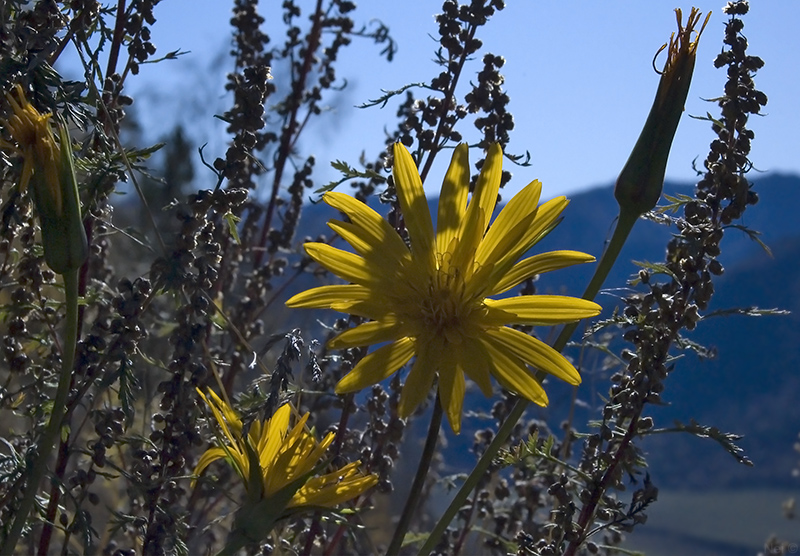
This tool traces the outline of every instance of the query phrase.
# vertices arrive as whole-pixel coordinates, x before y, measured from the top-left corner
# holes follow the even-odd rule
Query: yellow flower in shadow
[[[59,274],[80,269],[88,256],[88,244],[82,218],[69,134],[63,121],[57,121],[59,137],[56,141],[51,122],[52,115],[39,113],[27,99],[21,86],[16,85],[17,99],[11,93],[6,96],[11,113],[7,120],[0,120],[0,124],[10,135],[14,143],[0,140],[0,146],[20,155],[23,162],[18,187],[19,193],[25,193],[30,187],[41,229],[45,260],[52,270]]]
[[[194,471],[194,475],[201,475],[208,465],[219,459],[227,460],[243,480],[250,500],[257,503],[265,500],[274,502],[272,509],[277,517],[287,508],[312,507],[332,508],[359,495],[377,483],[376,475],[363,475],[358,469],[360,461],[353,462],[333,472],[316,475],[327,450],[334,438],[334,433],[329,433],[321,442],[317,442],[313,434],[306,430],[307,413],[290,429],[291,405],[283,404],[268,421],[253,421],[248,434],[244,434],[242,421],[235,411],[209,389],[209,397],[198,391],[211,410],[219,430],[218,445],[207,450],[201,457]],[[283,505],[276,501],[290,495]]]
[[[467,145],[456,147],[440,193],[436,233],[416,165],[404,145],[394,145],[394,183],[410,241],[410,247],[381,216],[361,202],[345,194],[330,191],[323,196],[326,203],[344,213],[350,221],[331,220],[328,225],[354,248],[355,254],[320,243],[305,243],[307,254],[330,271],[353,284],[318,287],[296,295],[286,302],[288,307],[327,308],[364,317],[371,320],[340,334],[328,344],[334,349],[385,343],[362,359],[336,386],[336,393],[353,392],[386,379],[417,355],[404,384],[398,408],[401,417],[407,417],[428,395],[438,374],[438,394],[452,429],[459,433],[466,375],[476,383],[487,397],[492,394],[491,375],[504,387],[540,405],[548,404],[546,393],[530,371],[528,365],[573,384],[580,384],[579,373],[562,355],[538,339],[505,325],[554,325],[597,315],[601,308],[591,301],[556,295],[530,295],[494,299],[534,275],[594,260],[593,256],[573,251],[549,252],[518,260],[555,226],[568,201],[562,196],[538,206],[542,184],[535,180],[508,202],[490,227],[501,180],[503,155],[499,144],[490,147],[471,199],[468,203],[470,174]]]
[[[12,110],[11,116],[6,120],[0,120],[0,124],[9,132],[16,145],[0,140],[0,145],[19,154],[23,160],[23,166],[19,188],[22,193],[26,191],[32,177],[36,173],[42,173],[56,212],[60,214],[63,207],[63,201],[59,184],[61,151],[53,133],[50,121],[52,114],[40,114],[28,101],[20,85],[16,85],[17,99],[9,93],[6,98]]]

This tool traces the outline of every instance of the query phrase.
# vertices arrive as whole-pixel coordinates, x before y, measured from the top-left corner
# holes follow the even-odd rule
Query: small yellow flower
[[[302,486],[295,490],[285,506],[278,508],[270,508],[272,515],[279,516],[286,509],[306,506],[332,508],[363,493],[377,483],[376,475],[364,475],[359,472],[360,461],[353,462],[333,472],[311,477],[334,438],[334,433],[329,433],[320,444],[305,428],[308,417],[308,412],[289,430],[291,408],[289,404],[282,405],[267,422],[256,421],[252,423],[248,435],[244,437],[242,421],[234,410],[209,389],[210,399],[198,390],[201,396],[211,409],[221,433],[218,446],[210,448],[201,457],[194,471],[194,475],[200,475],[209,464],[219,459],[226,459],[243,480],[249,495],[257,492],[256,501],[275,499],[275,495],[292,483],[303,482]],[[257,458],[259,470],[250,469],[251,453]],[[257,477],[259,482],[252,485],[252,477]]]
[[[69,135],[62,120],[58,122],[59,140],[55,138],[51,123],[52,114],[40,114],[27,99],[20,85],[16,85],[17,99],[10,93],[6,97],[12,113],[7,120],[0,120],[0,125],[8,131],[15,144],[0,139],[0,146],[18,154],[23,161],[18,188],[21,194],[28,191],[29,185],[40,224],[45,260],[53,271],[60,274],[80,268],[88,256],[88,245],[82,218]]]
[[[653,208],[660,198],[669,154],[689,90],[695,64],[698,42],[711,14],[707,15],[699,31],[695,30],[702,14],[692,7],[685,28],[682,23],[682,13],[680,9],[675,9],[678,27],[677,35],[673,33],[668,44],[664,44],[657,52],[656,56],[666,49],[667,57],[660,79],[655,99],[642,131],[616,183],[615,196],[622,209],[637,217]]]
[[[26,191],[32,176],[36,173],[41,172],[48,186],[57,214],[63,211],[63,201],[59,185],[60,177],[59,167],[61,152],[53,133],[50,121],[52,114],[40,114],[28,101],[20,85],[16,85],[15,89],[18,99],[9,93],[6,98],[12,109],[12,114],[8,120],[0,120],[0,124],[9,131],[16,145],[0,140],[0,145],[17,153],[23,158],[23,166],[19,188],[22,193]]]
[[[400,144],[394,145],[394,181],[410,241],[409,248],[389,223],[366,205],[343,193],[326,192],[324,202],[344,213],[350,222],[332,220],[328,225],[353,247],[355,254],[320,243],[305,243],[307,254],[331,272],[353,283],[318,287],[299,294],[287,301],[288,307],[327,308],[372,319],[339,335],[330,342],[331,349],[387,343],[362,359],[336,386],[336,393],[352,392],[382,381],[417,356],[403,387],[398,410],[401,417],[407,417],[427,396],[438,373],[438,394],[453,431],[459,432],[467,374],[488,398],[492,393],[491,374],[502,386],[540,405],[548,404],[545,392],[529,370],[529,365],[575,385],[580,383],[580,375],[562,355],[544,343],[505,324],[554,325],[597,315],[601,308],[591,301],[555,295],[532,295],[492,299],[534,275],[594,260],[593,256],[573,251],[548,252],[517,261],[555,226],[568,201],[562,196],[537,206],[542,185],[536,180],[511,199],[489,227],[500,185],[503,155],[499,144],[491,146],[470,202],[468,147],[463,144],[456,148],[440,194],[436,234],[417,168],[409,152]]]

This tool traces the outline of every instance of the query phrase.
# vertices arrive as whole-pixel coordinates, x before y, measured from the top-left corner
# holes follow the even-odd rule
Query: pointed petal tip
[[[345,382],[347,375],[337,383],[334,389],[334,393],[337,395],[345,395],[356,391],[360,388],[354,387],[348,383],[353,381]]]
[[[537,405],[541,407],[548,407],[549,405],[549,400],[546,394],[544,394],[543,397],[530,400],[531,401]]]
[[[497,142],[493,142],[490,146],[486,155],[490,157],[502,156],[503,154],[502,146]]]
[[[460,436],[461,428],[461,414],[459,413],[453,420],[448,413],[447,419],[453,433]]]

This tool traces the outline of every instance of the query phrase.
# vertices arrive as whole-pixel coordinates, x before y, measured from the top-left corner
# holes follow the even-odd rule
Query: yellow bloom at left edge
[[[40,114],[27,99],[21,86],[16,85],[17,99],[11,93],[5,96],[12,113],[7,120],[0,119],[0,125],[11,137],[12,143],[0,139],[1,146],[21,156],[23,162],[18,187],[19,193],[25,193],[30,188],[40,223],[45,260],[52,270],[59,274],[80,269],[88,256],[88,244],[82,218],[69,135],[62,120],[58,122],[59,137],[57,141],[51,126],[52,114]]]
[[[313,260],[352,284],[323,286],[300,293],[287,301],[289,307],[328,308],[370,319],[364,323],[340,334],[329,343],[331,349],[385,344],[363,358],[336,386],[336,393],[353,392],[386,379],[417,355],[403,387],[397,412],[405,418],[426,398],[438,375],[438,395],[453,431],[459,433],[465,388],[465,375],[475,382],[487,397],[492,394],[491,375],[504,387],[542,406],[548,403],[545,391],[529,370],[529,365],[574,385],[581,383],[579,373],[562,355],[540,340],[506,325],[513,324],[542,326],[564,323],[598,315],[601,307],[590,301],[557,295],[532,295],[495,298],[534,275],[594,260],[593,256],[573,251],[546,252],[518,260],[555,226],[568,201],[562,196],[538,205],[542,184],[535,180],[512,198],[490,225],[500,185],[503,153],[499,145],[490,146],[473,194],[468,201],[470,174],[467,145],[456,147],[440,193],[436,232],[416,165],[404,145],[394,145],[394,183],[410,241],[409,247],[386,220],[360,201],[339,192],[326,192],[323,201],[346,215],[349,221],[330,220],[329,226],[353,247],[354,254],[320,243],[305,243],[305,250]]]
[[[287,508],[312,507],[332,508],[359,495],[376,484],[378,479],[376,475],[363,475],[358,469],[361,461],[356,461],[332,472],[313,476],[334,437],[334,433],[329,433],[320,444],[305,427],[309,414],[307,413],[290,429],[291,405],[283,404],[268,421],[252,423],[248,435],[244,436],[242,422],[236,412],[210,389],[208,398],[198,390],[201,396],[211,409],[220,432],[217,446],[208,449],[200,458],[194,471],[194,475],[200,475],[208,465],[219,459],[226,459],[244,481],[248,496],[259,501],[275,501],[278,493],[294,483],[302,482],[302,486],[292,491],[289,500],[283,507],[271,508],[276,516],[280,516]],[[251,471],[249,451],[255,456],[259,469]],[[258,477],[258,483],[252,484],[253,477]]]

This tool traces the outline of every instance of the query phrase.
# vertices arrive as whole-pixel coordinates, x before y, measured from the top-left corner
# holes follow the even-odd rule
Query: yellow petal
[[[326,308],[363,317],[374,320],[381,320],[388,315],[394,313],[397,305],[379,288],[371,288],[359,285],[331,285],[314,288],[295,295],[286,302],[287,306],[293,308]]]
[[[225,450],[218,447],[208,448],[208,450],[202,454],[193,472],[194,475],[201,475],[208,465],[219,459],[225,459],[227,455]]]
[[[462,412],[465,389],[465,384],[463,372],[456,368],[455,361],[447,357],[440,366],[438,392],[443,409],[453,431],[456,435],[460,433]]]
[[[262,425],[265,424],[258,420],[254,420],[251,424],[248,433],[248,437],[253,445],[259,448],[255,451],[258,453],[260,449],[259,443],[261,442],[262,434]]]
[[[507,327],[502,327],[498,329],[487,329],[486,334],[489,340],[488,344],[493,345],[526,363],[542,371],[550,374],[572,385],[577,385],[581,383],[581,378],[578,372],[566,358],[547,344],[520,331]]]
[[[510,259],[515,262],[526,252],[551,231],[563,211],[570,202],[563,196],[559,196],[544,203],[539,206],[536,213],[536,217],[533,224],[519,240],[519,244],[512,253],[511,251],[503,257],[503,260]]]
[[[375,475],[361,475],[357,469],[361,461],[356,461],[332,473],[310,479],[304,486],[300,488],[289,503],[288,507],[308,506],[317,507],[334,507],[361,494],[368,489],[377,484],[379,478]]]
[[[458,368],[465,373],[471,380],[477,384],[484,396],[491,397],[492,393],[492,387],[490,377],[491,362],[482,343],[475,341],[466,341],[461,344],[456,354]]]
[[[495,295],[505,292],[519,284],[523,281],[536,275],[568,267],[577,264],[593,262],[595,257],[585,253],[567,250],[562,250],[542,253],[525,259],[517,263],[507,272],[487,295]]]
[[[337,395],[356,391],[380,382],[390,376],[409,361],[414,353],[416,343],[414,339],[406,337],[382,347],[366,356],[344,377],[338,383],[335,388]]]
[[[396,257],[408,257],[409,253],[406,245],[391,225],[376,212],[362,202],[348,195],[337,192],[327,192],[323,198],[326,203],[347,215],[353,224],[359,227],[362,232],[361,236],[370,243],[374,245],[385,245]]]
[[[376,294],[372,290],[360,285],[330,285],[313,288],[300,293],[292,297],[286,302],[286,306],[292,308],[332,308],[334,304],[346,302],[361,301],[369,299]]]
[[[386,299],[377,299],[373,298],[368,300],[337,303],[332,305],[331,308],[342,313],[347,313],[373,320],[382,320],[395,312],[397,305]]]
[[[497,346],[489,337],[481,338],[483,344],[492,360],[494,368],[492,374],[503,387],[541,406],[548,406],[548,401],[546,394],[541,386],[527,369],[523,362],[513,356],[508,356],[504,348]]]
[[[401,143],[394,143],[394,160],[393,173],[398,199],[410,239],[412,252],[415,258],[423,262],[426,268],[433,270],[435,262],[434,255],[434,232],[430,213],[421,180],[415,163],[407,149]]]
[[[307,412],[297,423],[282,441],[277,457],[270,461],[268,466],[262,461],[262,469],[264,473],[265,496],[270,496],[312,469],[317,462],[318,458],[313,461],[309,461],[309,455],[315,444],[314,438],[304,430],[308,417]]]
[[[468,206],[467,212],[482,209],[484,216],[484,220],[482,228],[483,233],[486,229],[493,214],[496,205],[502,173],[502,150],[499,144],[493,143],[489,148],[482,168],[476,184],[475,190]]]
[[[463,223],[464,224],[457,238],[457,242],[453,242],[453,251],[449,253],[451,259],[449,262],[450,267],[456,269],[461,276],[468,277],[472,275],[475,253],[480,243],[483,233],[483,229],[484,213],[480,208],[477,210],[469,211]]]
[[[394,234],[400,244],[399,249],[391,244],[374,245],[365,241],[358,233],[358,229],[355,225],[333,220],[327,225],[352,245],[358,254],[363,257],[365,265],[374,276],[375,281],[383,283],[391,283],[395,285],[392,293],[395,297],[413,295],[413,292],[409,289],[414,272],[414,263],[408,250],[398,236]]]
[[[519,224],[523,222],[530,226],[536,215],[541,189],[541,183],[536,179],[513,197],[504,207],[489,229],[476,254],[476,263],[483,264],[488,262],[493,263],[500,259],[511,247],[519,242],[522,233],[511,234]]]
[[[500,253],[500,257],[487,276],[483,275],[476,279],[476,285],[481,284],[485,288],[483,292],[493,291],[495,286],[514,265],[519,258],[552,230],[556,223],[561,213],[568,204],[568,200],[562,196],[551,200],[539,206],[532,225],[518,224],[517,231],[521,232],[517,237],[516,244],[510,245],[508,250]]]
[[[242,438],[242,432],[243,426],[241,420],[235,410],[219,397],[213,390],[209,389],[209,393],[212,398],[213,402],[221,411],[226,422],[230,428],[232,433],[238,438]]]
[[[455,148],[450,165],[444,179],[440,195],[438,208],[436,241],[438,253],[444,253],[457,233],[463,219],[468,199],[470,174],[467,144],[462,143]]]
[[[376,273],[374,267],[358,255],[338,249],[323,243],[306,243],[303,248],[311,258],[336,275],[350,282],[363,285],[373,285],[378,282],[380,277]]]
[[[328,342],[328,347],[332,349],[339,349],[377,344],[398,339],[409,335],[410,330],[396,319],[396,317],[392,315],[378,321],[370,321],[349,329],[343,332]]]
[[[268,475],[283,445],[287,432],[291,409],[290,405],[287,403],[278,408],[269,420],[266,430],[261,434],[264,434],[266,439],[262,446],[259,446],[259,460],[262,466],[262,470],[265,475]]]
[[[545,295],[525,295],[496,300],[488,299],[484,300],[485,305],[490,309],[484,321],[488,324],[496,326],[507,324],[521,324],[539,326],[547,326],[570,322],[598,315],[602,309],[599,305],[591,301],[567,296]]]
[[[354,248],[356,252],[366,258],[378,258],[381,264],[386,265],[393,270],[397,267],[402,267],[403,261],[410,261],[411,257],[410,252],[400,237],[394,230],[390,229],[391,235],[386,235],[379,237],[374,237],[358,225],[337,220],[330,220],[328,225]]]
[[[336,437],[336,432],[329,432],[321,442],[317,443],[313,436],[309,433],[304,433],[309,443],[309,448],[306,452],[301,463],[297,468],[294,476],[301,476],[311,471],[320,461],[324,457],[325,453]]]
[[[223,434],[230,443],[235,446],[241,441],[241,425],[239,422],[239,434],[233,435],[224,416],[216,402],[218,399],[224,408],[225,405],[210,388],[208,391],[212,399],[211,401],[198,389],[196,389],[199,394],[203,399],[211,410]]]
[[[438,353],[431,349],[430,342],[420,342],[417,357],[403,385],[398,406],[398,415],[402,418],[407,418],[429,395],[439,363]]]

